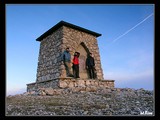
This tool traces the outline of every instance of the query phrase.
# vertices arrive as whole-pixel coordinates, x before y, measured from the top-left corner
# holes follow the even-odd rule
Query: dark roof
[[[65,26],[75,29],[82,31],[95,36],[98,37],[102,35],[100,34],[86,29],[72,24],[64,21],[61,21],[58,23],[43,34],[35,40],[38,41],[40,41],[44,38],[51,34],[52,32],[57,30],[59,28],[63,26]]]

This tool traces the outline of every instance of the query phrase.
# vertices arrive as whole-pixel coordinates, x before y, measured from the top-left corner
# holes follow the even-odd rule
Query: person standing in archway
[[[72,68],[73,66],[73,72],[74,78],[80,78],[79,75],[79,59],[80,53],[79,52],[75,52],[74,54],[73,63],[72,61],[73,65]]]
[[[86,67],[88,71],[90,79],[95,79],[95,63],[94,59],[92,55],[92,53],[89,53],[87,58],[86,61]]]

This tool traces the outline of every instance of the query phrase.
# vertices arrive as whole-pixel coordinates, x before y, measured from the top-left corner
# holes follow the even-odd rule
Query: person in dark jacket
[[[92,53],[89,53],[87,58],[86,61],[86,67],[88,71],[90,79],[95,79],[95,62],[93,56],[92,58]]]
[[[79,57],[80,53],[79,52],[75,52],[74,54],[73,63],[72,61],[73,65],[73,72],[74,78],[80,78],[79,75]]]
[[[71,73],[71,56],[69,48],[67,47],[65,51],[64,51],[62,55],[62,59],[64,63],[66,69],[67,77],[73,77],[73,75]]]

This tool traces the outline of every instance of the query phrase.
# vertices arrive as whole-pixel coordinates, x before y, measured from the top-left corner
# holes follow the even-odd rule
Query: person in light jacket
[[[71,72],[71,67],[72,69],[71,64],[71,56],[70,51],[68,46],[66,49],[62,54],[62,59],[64,63],[66,71],[67,77],[73,77],[73,74]]]

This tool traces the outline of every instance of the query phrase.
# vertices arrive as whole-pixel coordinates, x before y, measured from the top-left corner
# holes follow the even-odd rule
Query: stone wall
[[[74,53],[79,47],[83,42],[83,46],[87,48],[89,52],[91,52],[93,55],[95,59],[95,66],[97,73],[97,79],[103,80],[103,72],[101,66],[99,51],[99,50],[97,42],[96,37],[90,34],[83,32],[67,27],[63,26],[54,32],[50,35],[43,39],[40,44],[40,48],[38,61],[37,78],[36,82],[37,81],[53,80],[53,79],[61,77],[66,77],[66,73],[65,68],[62,61],[60,60],[60,56],[67,46],[68,47],[71,49],[71,55],[73,60],[73,55]]]
[[[33,83],[27,84],[27,92],[37,91],[38,90],[44,88],[50,88],[58,90],[63,89],[70,88],[76,90],[80,90],[84,91],[95,90],[95,91],[100,88],[106,89],[107,88],[114,88],[114,80],[99,80],[83,79],[79,79],[79,80],[71,78],[58,78],[53,80],[49,80]]]
[[[90,34],[84,32],[78,31],[78,30],[67,27],[64,26],[63,29],[63,35],[64,33],[63,42],[63,51],[66,47],[66,46],[70,47],[72,56],[73,57],[74,52],[78,50],[77,49],[80,45],[82,42],[84,46],[87,47],[88,51],[92,53],[94,58],[95,58],[95,67],[97,71],[97,79],[102,79],[100,80],[104,79],[103,76],[103,70],[102,72],[100,57],[99,50],[97,42],[96,36],[94,36]],[[63,72],[62,75],[63,78],[65,74]]]
[[[62,28],[59,28],[59,29],[51,34],[41,41],[40,46],[39,56],[38,61],[37,78],[36,82],[37,81],[39,81],[52,80],[56,78],[60,77],[62,68],[60,67],[63,67],[61,61],[60,62],[60,57],[62,49],[62,43],[63,33]]]

